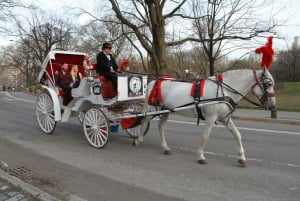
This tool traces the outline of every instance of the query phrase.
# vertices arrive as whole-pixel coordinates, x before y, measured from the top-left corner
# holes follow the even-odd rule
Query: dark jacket
[[[117,65],[114,58],[113,58],[111,54],[111,60],[109,60],[105,54],[101,51],[97,56],[97,61],[96,70],[100,75],[104,75],[111,74],[110,70],[111,68],[112,67],[114,71],[117,71],[118,66]]]
[[[73,81],[71,74],[68,72],[65,73],[65,75],[62,71],[58,71],[58,72],[55,76],[55,81],[57,85],[61,88],[65,90],[66,88],[70,88],[70,85]]]
[[[78,72],[75,77],[75,79],[74,81],[72,77],[73,82],[73,86],[71,87],[76,88],[79,86],[81,79],[80,74],[79,76],[79,72]]]

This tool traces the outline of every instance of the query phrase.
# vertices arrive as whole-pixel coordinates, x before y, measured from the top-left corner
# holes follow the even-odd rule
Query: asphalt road
[[[261,121],[235,121],[242,134],[248,163],[245,168],[239,167],[236,159],[237,151],[237,145],[233,137],[224,127],[217,125],[214,129],[206,149],[207,165],[201,165],[197,163],[196,152],[201,141],[201,131],[204,125],[197,126],[194,120],[173,115],[167,126],[166,133],[167,141],[172,150],[172,155],[168,156],[163,155],[159,143],[159,136],[156,122],[152,120],[150,130],[145,139],[145,143],[136,147],[131,146],[132,141],[122,130],[117,134],[112,134],[109,143],[104,149],[98,150],[88,145],[82,133],[82,127],[75,117],[66,123],[58,123],[55,132],[51,135],[43,134],[38,125],[35,118],[34,103],[35,97],[24,93],[12,93],[13,97],[0,92],[0,161],[5,161],[11,170],[22,169],[24,179],[53,195],[63,200],[87,200],[91,201],[106,200],[114,201],[121,200],[152,200],[229,201],[270,201],[299,201],[300,195],[300,159],[299,154],[300,136],[299,125],[268,123]]]

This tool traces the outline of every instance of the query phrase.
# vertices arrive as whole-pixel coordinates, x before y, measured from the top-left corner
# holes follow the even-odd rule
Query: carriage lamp
[[[94,85],[92,88],[93,93],[96,95],[100,95],[101,93],[101,86],[99,85]]]

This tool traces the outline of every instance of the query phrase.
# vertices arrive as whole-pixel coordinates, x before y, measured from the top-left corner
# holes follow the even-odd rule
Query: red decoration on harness
[[[156,80],[156,81],[153,86],[149,96],[148,99],[148,104],[151,105],[156,105],[161,103],[162,101],[162,96],[161,85],[164,80],[172,80],[175,78],[172,76],[164,76],[160,79]]]
[[[200,97],[202,97],[204,93],[204,88],[206,79],[201,79],[199,89]],[[192,93],[190,93],[192,97],[195,97],[195,92],[196,82],[198,81],[194,81],[192,85],[191,92]]]
[[[217,74],[214,76],[216,76],[215,80],[216,78],[216,81],[223,82],[223,77],[224,79],[223,74]]]
[[[258,47],[255,51],[256,54],[261,54],[261,53],[263,54],[261,64],[262,69],[264,67],[266,67],[268,69],[269,69],[271,64],[272,64],[273,59],[274,51],[272,47],[272,41],[273,37],[271,35],[269,38],[268,36],[268,40],[264,47],[263,46],[259,48]]]

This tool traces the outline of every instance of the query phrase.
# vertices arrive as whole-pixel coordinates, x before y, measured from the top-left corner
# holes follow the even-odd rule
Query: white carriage
[[[38,123],[43,132],[50,135],[55,129],[57,122],[67,122],[70,117],[77,117],[83,126],[83,131],[86,138],[90,145],[96,148],[102,148],[107,144],[111,132],[118,132],[119,127],[124,128],[128,134],[136,138],[140,132],[138,124],[124,126],[122,120],[131,120],[136,114],[140,114],[145,109],[145,105],[147,89],[147,76],[143,75],[124,73],[118,74],[118,87],[117,91],[113,91],[112,83],[103,76],[96,75],[95,64],[90,64],[88,58],[87,54],[78,52],[60,51],[50,51],[42,64],[40,73],[37,80],[42,84],[43,91],[38,95],[36,102],[36,115]],[[64,91],[58,88],[55,82],[55,72],[61,69],[62,63],[67,63],[70,69],[73,64],[78,65],[79,70],[82,74],[82,78],[78,87],[71,90],[72,100],[66,107],[61,103],[64,96]],[[132,120],[130,124],[135,124]]]

